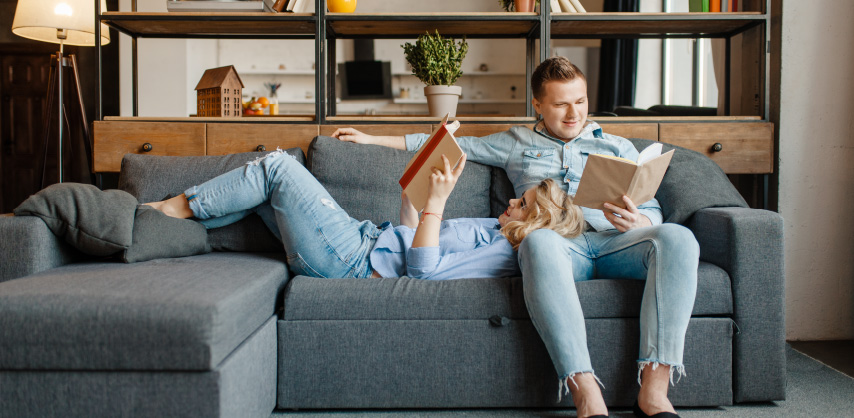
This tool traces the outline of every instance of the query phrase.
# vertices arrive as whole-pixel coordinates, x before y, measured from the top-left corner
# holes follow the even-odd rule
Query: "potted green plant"
[[[461,95],[461,87],[453,85],[462,74],[461,65],[468,50],[468,45],[464,38],[458,43],[452,38],[445,38],[436,31],[435,35],[430,35],[428,32],[418,37],[415,44],[409,43],[402,45],[406,59],[412,68],[413,74],[426,84],[425,91],[431,116],[441,117],[448,113],[455,117],[458,100]]]
[[[498,2],[504,10],[509,12],[513,11],[524,12],[535,12],[535,3],[539,5],[539,0],[499,0]]]

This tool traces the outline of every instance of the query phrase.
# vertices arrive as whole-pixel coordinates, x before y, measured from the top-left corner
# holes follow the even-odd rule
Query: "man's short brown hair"
[[[533,73],[531,79],[531,85],[533,96],[538,99],[542,97],[542,89],[546,82],[555,81],[570,81],[576,78],[580,78],[586,82],[586,78],[581,70],[564,57],[558,56],[547,59],[540,64],[538,66]]]

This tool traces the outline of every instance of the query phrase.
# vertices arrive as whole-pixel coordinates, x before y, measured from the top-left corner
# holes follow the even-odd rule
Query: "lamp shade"
[[[67,45],[86,46],[95,46],[95,7],[94,0],[18,0],[17,6],[12,26],[12,32],[19,36],[35,40],[54,43],[60,43],[57,34],[57,29],[66,29],[67,38],[62,42]],[[108,27],[101,23],[101,45],[108,44],[110,40]],[[102,13],[106,11],[106,0],[100,0]]]

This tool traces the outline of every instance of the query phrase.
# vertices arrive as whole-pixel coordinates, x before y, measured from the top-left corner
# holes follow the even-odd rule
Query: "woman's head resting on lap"
[[[569,238],[577,236],[583,232],[584,222],[581,208],[572,203],[572,199],[566,193],[553,179],[545,179],[537,186],[530,188],[518,199],[511,199],[507,210],[498,218],[502,233],[516,250],[525,237],[531,232],[537,229],[551,229],[563,236]]]

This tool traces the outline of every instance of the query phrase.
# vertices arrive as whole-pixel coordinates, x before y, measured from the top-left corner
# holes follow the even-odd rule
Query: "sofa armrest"
[[[734,397],[736,402],[779,400],[785,399],[786,378],[785,339],[785,303],[784,286],[783,222],[780,215],[772,211],[744,208],[710,208],[697,211],[687,225],[694,233],[700,245],[700,259],[714,264],[727,271],[732,281],[733,303],[733,318],[739,331],[734,338]]]
[[[71,263],[77,259],[81,258],[81,254],[72,247],[56,237],[39,217],[31,216],[0,215],[0,271],[0,282],[7,281]]]

